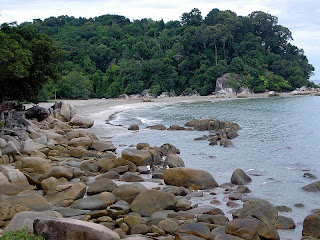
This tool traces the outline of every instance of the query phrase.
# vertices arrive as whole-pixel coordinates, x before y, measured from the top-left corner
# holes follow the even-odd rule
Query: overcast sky
[[[137,0],[133,1],[127,0],[28,0],[0,0],[0,23],[17,21],[19,23],[26,21],[31,21],[38,18],[43,19],[53,16],[67,15],[77,17],[93,17],[108,14],[115,14],[122,15],[131,19],[151,18],[154,20],[158,20],[162,19],[166,22],[170,20],[179,20],[182,13],[187,12],[194,8],[198,8],[202,12],[202,16],[205,17],[211,9],[216,8],[223,10],[233,10],[237,15],[246,16],[254,11],[260,10],[271,14],[278,17],[280,24],[290,29],[293,34],[294,39],[293,44],[304,50],[309,61],[316,68],[315,75],[311,77],[311,80],[320,80],[320,0],[213,0]]]

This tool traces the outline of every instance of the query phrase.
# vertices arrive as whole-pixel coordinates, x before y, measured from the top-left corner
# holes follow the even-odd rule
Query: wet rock
[[[191,204],[192,204],[190,200],[184,198],[180,198],[182,199],[179,199],[175,206],[176,210],[181,211],[189,210],[191,208]]]
[[[94,121],[92,119],[82,116],[81,116],[77,114],[75,114],[72,118],[69,123],[71,127],[72,126],[75,126],[85,128],[90,128],[94,125]]]
[[[88,210],[95,210],[104,209],[108,207],[108,206],[112,204],[116,201],[116,197],[111,193],[107,192],[102,192],[102,193],[95,195],[86,197],[86,198],[81,199],[74,201],[70,207],[72,208]]]
[[[230,139],[226,138],[221,138],[220,141],[220,146],[227,147],[225,148],[230,148],[234,147],[234,145]]]
[[[120,176],[120,181],[133,182],[144,182],[145,180],[140,176],[135,173],[130,172],[126,172],[126,173]]]
[[[275,207],[278,211],[279,212],[292,212],[292,209],[290,207],[284,206],[277,206]]]
[[[80,169],[87,173],[90,172],[94,173],[98,172],[99,168],[98,167],[98,161],[94,160],[86,160],[88,161],[83,161],[80,166]]]
[[[305,173],[304,172],[303,177],[313,179],[317,179],[317,177],[313,174],[309,173]]]
[[[304,190],[308,192],[316,192],[320,191],[320,181],[315,181],[317,182],[314,182],[303,187],[303,191]]]
[[[97,180],[88,185],[87,194],[90,195],[98,194],[102,192],[111,192],[118,187],[117,186],[112,180],[110,180],[105,178],[101,178]]]
[[[147,143],[138,143],[136,146],[137,150],[140,150],[144,148],[150,148],[150,145]]]
[[[63,218],[64,219],[46,218],[39,218],[34,221],[34,233],[39,236],[45,236],[47,240],[61,239],[62,235],[64,240],[75,240],[73,239],[82,240],[96,240],[100,239],[111,240],[115,240],[120,239],[119,235],[113,231],[101,225],[83,221],[73,219],[69,219]]]
[[[134,130],[132,131],[136,130],[139,130],[139,125],[135,124],[134,124],[130,126],[129,126],[128,130]]]
[[[160,124],[156,124],[158,125],[147,126],[146,128],[148,129],[155,130],[161,130],[159,131],[167,130],[167,129],[164,125]]]
[[[48,191],[47,198],[48,201],[53,203],[54,204],[58,203],[65,200],[76,200],[84,197],[86,190],[86,185],[82,183],[79,183],[68,182],[64,183],[61,183],[53,185]]]
[[[171,125],[168,129],[168,130],[173,131],[178,131],[185,130],[185,127],[184,127],[177,125]]]
[[[179,186],[188,187],[192,188],[196,190],[201,189],[207,189],[215,187],[219,186],[218,185],[216,181],[215,181],[213,177],[210,173],[205,171],[182,167],[178,167],[176,168],[166,169],[163,174],[164,182],[168,185]]]
[[[152,157],[149,151],[147,150],[128,149],[126,149],[122,151],[122,158],[124,159],[132,162],[138,166],[143,165],[147,165],[152,163]]]
[[[183,160],[176,154],[169,153],[164,163],[163,162],[163,166],[169,166],[170,168],[179,167],[185,167],[185,164]]]
[[[316,214],[311,214],[306,217],[303,222],[303,226],[302,235],[304,236],[308,236],[313,237],[319,239],[320,239],[320,216]]]
[[[132,201],[131,206],[131,210],[140,214],[143,216],[150,216],[155,212],[162,210],[169,209],[173,209],[176,204],[178,200],[177,197],[170,193],[163,192],[154,190],[146,190],[142,192]]]
[[[251,191],[248,187],[243,185],[240,185],[236,188],[235,193],[250,193]]]
[[[283,216],[278,216],[278,218],[274,225],[276,228],[277,229],[294,229],[296,226],[292,218],[287,217]]]
[[[239,168],[235,170],[232,175],[231,179],[231,183],[235,184],[236,185],[245,185],[251,182],[252,181],[251,178],[241,169]]]

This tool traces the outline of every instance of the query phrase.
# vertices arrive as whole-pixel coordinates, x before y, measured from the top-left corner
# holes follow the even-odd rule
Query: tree
[[[24,25],[18,26],[14,23],[10,24],[2,24],[0,27],[0,80],[1,84],[0,93],[0,102],[7,100],[24,100],[38,102],[39,100],[39,93],[43,85],[50,80],[56,81],[59,79],[59,75],[57,66],[59,59],[59,52],[50,39],[45,35],[36,33],[33,27],[29,25]]]
[[[201,13],[198,8],[194,8],[188,13],[183,13],[181,19],[181,24],[185,26],[200,26],[202,22],[202,17]]]

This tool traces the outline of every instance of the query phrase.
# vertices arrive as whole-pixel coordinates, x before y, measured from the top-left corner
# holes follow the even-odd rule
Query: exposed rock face
[[[90,128],[94,125],[94,121],[91,119],[83,116],[77,115],[79,114],[75,114],[72,118],[69,123],[71,126],[75,126],[83,128]]]
[[[72,105],[68,103],[62,102],[56,102],[51,108],[51,110],[53,117],[60,120],[61,121],[65,122],[69,122],[73,117],[76,113],[76,108]]]
[[[166,126],[165,126],[161,124],[157,124],[157,125],[148,126],[146,127],[147,129],[156,130],[161,130],[159,131],[167,130]]]
[[[165,170],[163,176],[164,180],[167,185],[181,186],[188,187],[192,188],[196,190],[201,189],[208,189],[213,188],[218,186],[218,184],[210,173],[205,171],[182,167],[176,167],[178,168],[173,168]]]
[[[147,165],[152,163],[152,156],[148,150],[127,149],[126,149],[122,151],[122,158],[124,159],[132,162],[138,166],[143,165]]]
[[[237,93],[237,89],[232,88],[232,86],[231,82],[237,82],[239,85],[241,81],[240,75],[229,73],[225,73],[227,74],[224,74],[216,80],[215,92],[220,94],[229,95],[233,95]]]
[[[139,213],[143,216],[150,216],[155,212],[167,209],[173,209],[176,204],[178,200],[177,197],[170,193],[153,190],[146,190],[142,192],[132,201],[131,206],[132,211]]]
[[[231,179],[231,183],[235,184],[236,185],[245,185],[251,182],[252,181],[251,178],[241,169],[239,168],[235,170],[232,175]]]
[[[73,219],[68,219],[64,218],[60,219],[54,218],[39,218],[34,221],[34,234],[45,237],[48,240],[64,239],[65,240],[116,240],[120,239],[119,235],[113,231],[99,224],[92,223]]]

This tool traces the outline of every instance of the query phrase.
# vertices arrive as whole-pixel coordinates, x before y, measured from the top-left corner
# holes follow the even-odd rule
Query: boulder
[[[105,141],[97,140],[92,143],[91,148],[92,148],[101,152],[108,151],[115,151],[116,149],[116,148],[111,141]]]
[[[54,218],[39,218],[34,221],[34,233],[39,236],[42,236],[49,240],[59,239],[70,240],[119,240],[120,238],[118,234],[111,230],[99,224],[92,223],[78,220],[74,219],[68,219],[64,218],[60,219]]]
[[[16,195],[22,192],[29,190],[35,190],[36,188],[37,187],[27,184],[23,184],[8,182],[0,184],[0,195],[4,195],[11,196]]]
[[[179,131],[186,130],[186,128],[178,125],[171,125],[168,129],[168,130],[173,131]]]
[[[17,231],[26,230],[26,232],[32,234],[33,232],[33,224],[34,220],[40,217],[44,217],[44,218],[48,217],[63,218],[63,217],[59,212],[53,211],[36,212],[34,211],[25,211],[23,212],[17,213],[10,222],[8,226],[4,229],[4,233],[8,232],[9,231]]]
[[[241,238],[248,239],[262,239],[279,240],[280,238],[277,231],[274,227],[273,225],[266,226],[263,222],[257,219],[251,218],[253,219],[235,219],[227,223],[225,231],[228,234],[236,236]]]
[[[232,86],[231,82],[236,82],[239,84],[241,83],[241,79],[239,75],[232,73],[226,73],[221,76],[222,77],[217,78],[216,82],[215,91],[220,94],[227,95],[233,95],[237,93],[237,91],[234,87],[233,89]]]
[[[103,192],[101,193],[96,195],[85,197],[87,198],[79,199],[72,203],[71,208],[81,209],[88,210],[98,210],[107,208],[110,205],[116,202],[116,197],[111,193],[107,192]]]
[[[183,224],[180,226],[178,231],[181,233],[184,233],[193,235],[207,239],[213,239],[213,236],[211,235],[209,227],[206,224],[197,222],[195,223],[187,223]]]
[[[41,186],[44,192],[44,194],[48,195],[47,194],[49,189],[54,185],[59,183],[59,180],[54,177],[49,177],[51,178],[47,178],[41,181]]]
[[[166,126],[165,126],[161,124],[157,124],[157,125],[148,126],[146,127],[147,129],[156,130],[161,130],[159,131],[167,130]]]
[[[74,138],[69,141],[68,145],[72,147],[76,147],[81,146],[86,148],[90,147],[93,141],[90,138],[86,137],[81,137],[77,138]]]
[[[111,170],[111,171],[104,173],[99,175],[96,179],[106,178],[107,179],[119,179],[120,177],[120,175],[118,173]]]
[[[80,158],[86,155],[88,151],[85,147],[81,146],[75,147],[70,147],[69,145],[68,149],[69,147],[69,155],[76,158]]]
[[[232,175],[231,179],[231,183],[235,184],[236,185],[245,185],[251,182],[252,181],[251,178],[241,169],[239,168],[235,170]]]
[[[31,152],[46,148],[47,146],[44,144],[34,142],[32,139],[28,139],[24,142],[24,146],[22,152],[23,153],[25,153],[30,155],[31,153]]]
[[[3,201],[7,201],[13,206],[23,206],[27,208],[32,211],[42,211],[49,210],[50,206],[47,200],[39,194],[35,192],[31,191],[26,191],[28,192],[22,192],[17,195],[11,196],[0,196],[0,203]]]
[[[234,147],[234,145],[230,139],[226,138],[221,138],[220,141],[220,146],[227,147],[225,148],[230,148]]]
[[[142,192],[133,200],[133,201],[130,206],[132,211],[136,212],[142,215],[143,216],[150,216],[155,212],[167,209],[173,209],[176,204],[178,200],[177,197],[170,193],[163,192],[154,190],[146,190]]]
[[[51,107],[53,110],[53,116],[61,121],[66,122],[70,121],[76,113],[76,108],[72,105],[68,103],[64,102],[60,101],[62,102],[55,102],[55,104]]]
[[[175,206],[176,210],[181,211],[185,211],[190,209],[191,207],[192,202],[189,200],[185,198],[180,198],[182,199],[179,199]]]
[[[129,126],[128,130],[133,130],[131,131],[139,130],[139,125],[135,124],[134,124],[130,126]]]
[[[58,203],[65,200],[76,200],[84,197],[86,190],[86,185],[82,183],[66,182],[64,183],[59,183],[54,185],[48,190],[47,199],[48,201],[53,203],[54,204]]]
[[[80,169],[84,171],[85,172],[91,172],[95,173],[98,172],[98,161],[92,159],[92,160],[83,161],[80,166]]]
[[[274,225],[276,228],[277,229],[294,229],[296,226],[292,218],[287,217],[283,216],[278,216],[278,218]]]
[[[27,109],[27,110],[25,114],[26,118],[29,119],[34,119],[34,118],[38,120],[39,122],[45,119],[49,116],[49,111],[46,109],[37,105]]]
[[[9,180],[9,182],[13,183],[29,185],[29,181],[28,181],[26,176],[19,170],[17,169],[13,169],[5,168],[2,170],[2,174],[6,177],[7,181]],[[3,176],[2,179],[4,179]],[[5,179],[4,181],[6,182]]]
[[[50,163],[52,162],[48,159],[46,159],[39,157],[24,157],[20,160],[22,164],[22,168],[31,168],[36,172],[41,174],[45,174],[45,173],[50,171],[52,167],[51,167]]]
[[[159,149],[159,152],[160,156],[169,156],[167,155],[171,153],[174,154],[180,154],[180,150],[173,145],[169,143],[165,143],[167,144],[163,144]]]
[[[305,236],[313,237],[317,239],[320,239],[320,216],[317,214],[311,214],[306,217],[303,222],[303,226],[302,235]]]
[[[140,150],[144,148],[150,148],[150,145],[147,143],[138,143],[136,146],[137,150]]]
[[[94,125],[94,121],[89,118],[75,114],[72,118],[69,123],[71,126],[75,126],[85,128],[90,128]]]
[[[315,181],[317,182],[314,182],[303,187],[303,191],[304,190],[308,192],[316,192],[320,191],[320,181]]]
[[[7,143],[7,141],[5,139],[1,138],[0,139],[0,148],[2,148],[6,147]]]
[[[54,166],[50,171],[44,174],[40,180],[46,179],[51,177],[60,178],[66,178],[67,180],[71,180],[73,178],[74,168],[70,167],[60,166]]]
[[[0,173],[0,186],[5,184],[9,183],[9,181],[7,177],[1,172]]]
[[[138,166],[143,165],[147,165],[152,163],[152,156],[148,150],[127,149],[126,149],[122,151],[122,159],[124,159],[132,162]]]
[[[267,201],[262,199],[250,199],[244,203],[242,208],[238,209],[237,211],[232,214],[234,218],[242,218],[240,219],[246,218],[250,216],[252,216],[256,218],[262,219],[266,218],[267,219],[273,224],[277,221],[278,217],[278,212],[276,208]]]
[[[121,186],[112,191],[112,195],[113,193],[116,197],[117,201],[121,200],[125,201],[130,204],[131,204],[134,199],[142,192],[146,189],[135,188],[137,187],[123,186]]]
[[[200,222],[209,223],[209,224],[222,225],[226,225],[229,221],[229,219],[225,216],[221,214],[211,215],[213,214],[201,214],[197,216],[197,220]]]
[[[213,188],[218,186],[217,182],[215,180],[212,175],[208,172],[203,170],[199,170],[188,168],[182,167],[179,167],[175,168],[170,168],[165,170],[163,174],[163,177],[164,181],[167,185],[180,186],[186,187],[188,188],[192,188],[196,190],[201,189],[208,189]]]
[[[101,178],[93,182],[88,185],[87,194],[90,195],[98,194],[102,192],[111,192],[115,189],[117,188],[117,183],[116,185],[113,181],[106,178]]]
[[[176,231],[177,233],[178,227],[179,229],[179,225],[177,221],[178,220],[175,220],[168,218],[170,219],[166,219],[159,222],[159,224],[158,224],[161,229],[168,233],[172,234],[173,235]]]
[[[5,147],[1,150],[3,156],[4,155],[8,155],[13,156],[17,154],[19,154],[19,150],[15,143],[12,141],[8,141],[10,142],[6,143]]]
[[[170,168],[179,167],[185,167],[184,161],[176,154],[169,153],[164,163],[163,162],[163,166],[169,166]]]
[[[135,173],[130,172],[126,172],[126,173],[120,176],[120,181],[131,182],[143,182],[145,181],[142,177]]]

